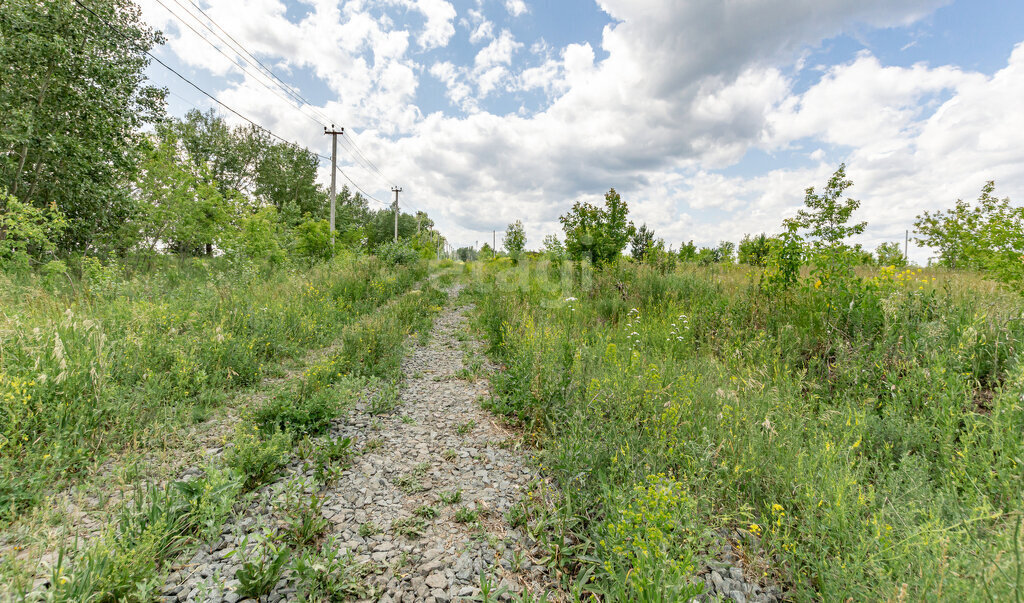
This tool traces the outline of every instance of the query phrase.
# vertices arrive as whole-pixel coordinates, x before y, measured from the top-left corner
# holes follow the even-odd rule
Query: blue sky
[[[352,2],[256,0],[196,0],[217,23],[304,96],[309,104],[283,102],[251,71],[247,74],[219,54],[214,45],[233,58],[238,51],[201,28],[206,19],[185,0],[140,0],[145,18],[169,37],[157,55],[226,103],[280,135],[327,154],[330,144],[321,134],[324,117],[347,128],[361,151],[386,175],[382,177],[347,152],[342,157],[345,172],[371,194],[387,201],[391,184],[404,186],[403,204],[429,211],[453,244],[474,244],[518,218],[527,225],[528,247],[538,247],[544,235],[559,232],[558,217],[576,200],[597,200],[613,185],[630,204],[634,221],[648,224],[672,246],[691,239],[700,244],[739,239],[746,232],[773,231],[800,206],[805,187],[822,185],[840,162],[846,162],[869,227],[860,241],[867,246],[901,238],[919,212],[949,206],[959,197],[975,198],[986,180],[996,179],[998,193],[1018,201],[1024,194],[1024,148],[1016,140],[1024,121],[1024,3],[989,0],[756,0],[723,2],[664,0],[361,0]],[[173,115],[212,103],[155,64],[149,76],[172,91],[169,107]],[[913,258],[925,262],[929,251],[914,249]],[[189,21],[207,40],[181,25]]]

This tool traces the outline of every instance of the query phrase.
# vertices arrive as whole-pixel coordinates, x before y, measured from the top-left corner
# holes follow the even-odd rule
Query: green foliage
[[[411,265],[419,261],[420,257],[419,253],[410,245],[407,242],[401,241],[399,243],[389,242],[383,243],[377,246],[374,252],[377,257],[390,266]]]
[[[305,219],[296,226],[293,231],[295,239],[295,251],[298,255],[311,261],[322,261],[331,257],[334,251],[331,245],[331,236],[329,226],[329,221],[325,219],[315,220],[311,218],[306,213]]]
[[[549,281],[547,272],[521,267],[515,275],[475,282],[471,292],[500,370],[490,381],[496,393],[489,406],[518,420],[558,488],[550,497],[552,518],[527,513],[530,534],[564,545],[550,561],[608,600],[673,599],[661,588],[688,588],[692,552],[703,550],[702,535],[718,529],[742,529],[759,537],[742,545],[749,559],[768,560],[792,599],[929,598],[940,586],[947,597],[970,599],[982,590],[1001,600],[1021,587],[1014,559],[1022,543],[1013,536],[1024,508],[1024,485],[1019,478],[1024,442],[1017,427],[1023,419],[1024,373],[1015,353],[1024,343],[1021,297],[1007,293],[982,293],[976,277],[964,283],[942,272],[880,270],[851,292],[852,302],[838,306],[814,287],[791,287],[783,297],[752,295],[746,273],[695,268],[663,275],[642,265],[619,264],[566,291],[565,283]],[[796,224],[779,238],[792,249],[776,258],[796,257],[801,249]]]
[[[224,457],[226,465],[244,477],[244,490],[252,490],[266,482],[279,469],[285,465],[290,457],[291,437],[287,432],[279,431],[268,434],[262,433],[257,426],[243,423],[237,427],[231,441],[231,445],[226,451]]]
[[[289,543],[297,547],[304,547],[314,542],[328,528],[329,522],[323,517],[322,510],[324,503],[323,498],[314,493],[309,495],[305,492],[306,484],[300,481],[286,484],[281,500],[275,506],[275,510],[284,521],[284,533]]]
[[[456,252],[456,257],[461,261],[466,262],[475,261],[478,256],[478,252],[474,248],[470,247],[459,247]]]
[[[734,256],[735,244],[729,241],[721,241],[717,247],[702,247],[697,253],[695,258],[698,263],[703,266],[708,266],[713,264],[732,263]]]
[[[799,210],[793,222],[806,231],[811,243],[814,274],[827,289],[834,290],[850,286],[856,278],[851,267],[859,262],[846,241],[850,236],[863,233],[867,222],[848,225],[851,215],[860,205],[860,201],[849,198],[842,200],[843,192],[854,184],[846,177],[845,164],[841,164],[832,176],[821,194],[816,193],[812,186],[805,190],[805,209]]]
[[[772,238],[765,264],[765,270],[762,275],[761,284],[762,289],[771,295],[776,295],[791,288],[799,282],[800,270],[806,256],[805,242],[798,232],[799,226],[795,221],[785,221],[786,230],[776,237]]]
[[[761,267],[766,266],[773,246],[779,244],[778,240],[761,233],[756,236],[745,235],[741,241],[738,248],[738,263]]]
[[[253,553],[255,559],[249,558],[243,552],[241,567],[235,572],[235,579],[239,580],[237,592],[240,596],[250,598],[258,598],[269,593],[283,576],[287,563],[291,556],[291,552],[287,547],[278,545],[268,539],[261,542]],[[244,538],[235,551],[246,551],[248,538]]]
[[[142,22],[140,9],[130,0],[98,0],[89,4],[96,17],[70,0],[46,2],[7,0],[0,12],[0,63],[3,67],[3,84],[0,88],[0,115],[4,115],[0,143],[0,187],[26,204],[57,210],[68,220],[57,241],[61,250],[85,250],[88,246],[109,248],[115,244],[112,235],[132,215],[135,204],[125,183],[132,180],[138,165],[142,126],[162,113],[164,90],[147,85],[145,71],[149,63],[146,53],[163,38]],[[101,18],[118,29],[122,35],[113,35]]]
[[[343,547],[332,538],[328,538],[317,550],[305,549],[294,561],[293,572],[300,601],[338,601],[370,598],[371,593],[364,579],[369,569],[356,563],[352,554],[343,554]]]
[[[604,265],[617,259],[636,229],[627,218],[629,210],[627,205],[613,187],[605,196],[605,208],[599,208],[588,203],[576,202],[568,213],[560,217],[566,237],[565,246],[568,256],[575,261],[586,259],[597,265]]]
[[[916,243],[939,249],[940,264],[953,268],[975,268],[983,270],[1002,282],[1012,285],[1020,285],[1024,280],[1024,207],[1013,207],[1008,198],[999,199],[993,195],[995,188],[994,182],[990,181],[984,186],[974,208],[960,199],[949,211],[926,212],[918,217],[915,223]]]
[[[681,262],[693,262],[697,261],[698,253],[698,249],[692,240],[681,245],[678,254]]]
[[[484,243],[479,252],[479,258],[483,260],[492,259],[495,257],[495,252],[488,243]]]
[[[243,216],[238,222],[237,228],[230,231],[224,236],[223,244],[228,258],[240,262],[251,262],[266,263],[272,266],[282,264],[286,259],[284,229],[278,218],[277,210],[272,207],[265,207],[250,215]]]
[[[43,210],[21,201],[0,188],[0,269],[25,268],[32,261],[39,261],[42,257],[53,253],[56,248],[56,242],[67,227],[67,222],[62,214],[52,205]]]
[[[549,234],[543,239],[542,246],[544,252],[552,261],[562,261],[566,256],[565,248],[558,236],[554,234]]]
[[[630,240],[630,247],[631,257],[638,262],[644,262],[646,254],[653,247],[654,241],[654,230],[648,228],[646,224],[642,224],[640,228],[635,230]]]
[[[503,240],[503,246],[508,254],[512,259],[514,264],[517,264],[522,253],[525,247],[526,241],[525,229],[521,221],[518,220],[513,223],[509,224],[506,230]]]
[[[887,242],[879,245],[876,249],[875,255],[879,266],[892,266],[898,268],[904,268],[907,264],[907,260],[898,242]]]
[[[207,539],[215,538],[220,535],[225,519],[230,515],[236,498],[243,488],[241,476],[233,471],[210,466],[206,467],[202,478],[176,484],[191,507],[190,516],[197,532]]]
[[[276,430],[286,431],[294,435],[321,434],[330,426],[331,420],[337,416],[343,405],[342,397],[346,394],[341,390],[332,387],[314,388],[304,384],[295,392],[288,391],[280,393],[263,403],[253,414],[253,422],[265,433],[271,433]]]

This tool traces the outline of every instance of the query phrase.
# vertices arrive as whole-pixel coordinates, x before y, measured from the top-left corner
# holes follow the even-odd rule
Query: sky
[[[884,241],[902,241],[919,213],[951,207],[958,198],[975,200],[986,181],[995,180],[997,195],[1021,203],[1024,190],[1024,2],[1014,0],[139,0],[144,20],[167,36],[156,55],[228,106],[279,135],[327,156],[331,149],[324,125],[345,127],[338,163],[345,176],[377,200],[389,203],[396,185],[405,211],[426,210],[453,246],[480,246],[517,219],[525,224],[528,248],[539,249],[545,234],[562,234],[558,219],[577,201],[600,203],[613,186],[628,204],[635,225],[646,223],[673,248],[690,239],[700,246],[739,240],[745,233],[773,233],[802,206],[806,187],[821,188],[842,162],[854,184],[847,194],[863,203],[853,218],[869,224],[856,241],[872,249]],[[170,114],[215,107],[234,124],[242,121],[154,62],[147,71],[152,82],[168,87]],[[257,60],[302,97],[299,102],[261,72]],[[911,259],[924,264],[935,252],[911,244]],[[329,161],[322,161],[320,179],[329,183]],[[234,42],[253,56],[240,57]]]

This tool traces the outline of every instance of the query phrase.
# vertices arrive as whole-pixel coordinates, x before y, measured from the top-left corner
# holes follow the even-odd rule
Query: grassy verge
[[[786,587],[796,600],[837,600],[1007,597],[1023,588],[1021,523],[1024,506],[1024,368],[1017,357],[1024,339],[1020,297],[996,292],[980,296],[959,278],[934,280],[929,273],[884,271],[870,276],[841,305],[811,284],[776,298],[765,297],[742,270],[686,268],[667,274],[628,264],[593,275],[533,265],[515,270],[493,266],[472,271],[481,327],[504,370],[493,378],[495,409],[520,419],[541,444],[541,461],[562,487],[556,524],[572,536],[553,557],[581,581],[575,589],[635,600],[669,600],[689,594],[688,582],[715,528],[741,529],[740,546],[749,566]]]
[[[166,426],[202,418],[232,390],[255,384],[278,362],[334,340],[348,322],[405,290],[425,275],[424,267],[392,268],[371,257],[341,259],[303,271],[279,271],[267,277],[233,274],[229,267],[212,262],[168,269],[125,280],[115,271],[100,270],[71,289],[27,284],[4,286],[0,334],[0,517],[8,521],[40,502],[42,495],[90,471],[108,451],[143,447],[159,439]]]
[[[77,553],[73,547],[61,551],[50,578],[50,586],[45,595],[27,595],[31,577],[24,573],[10,589],[29,601],[41,597],[51,601],[149,601],[157,598],[169,562],[174,556],[221,535],[224,523],[238,507],[236,501],[279,477],[283,468],[298,457],[315,467],[316,484],[285,483],[281,514],[284,526],[252,547],[239,547],[244,560],[238,592],[255,597],[266,594],[291,567],[298,591],[311,595],[335,592],[359,593],[358,572],[332,541],[320,538],[326,526],[320,514],[318,490],[335,477],[353,452],[351,440],[338,441],[326,436],[331,421],[370,383],[397,378],[405,344],[409,335],[431,329],[432,317],[444,303],[445,293],[430,287],[410,291],[344,327],[337,346],[246,413],[227,445],[225,453],[197,479],[140,489],[120,508],[102,536]]]

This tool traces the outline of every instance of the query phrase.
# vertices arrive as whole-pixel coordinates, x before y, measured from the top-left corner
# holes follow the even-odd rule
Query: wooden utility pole
[[[335,231],[336,197],[337,145],[337,136],[344,134],[344,127],[335,131],[333,123],[329,131],[325,125],[324,130],[325,135],[332,135],[331,176],[330,203],[330,212],[329,227],[331,239],[332,254],[335,242]]]
[[[909,230],[905,230],[905,242],[904,259],[909,265],[909,258],[908,254],[909,246]]]
[[[398,195],[403,189],[399,187],[393,186],[391,190],[395,193],[394,210],[394,242],[397,243],[398,241],[398,212],[399,208],[398,201]]]

